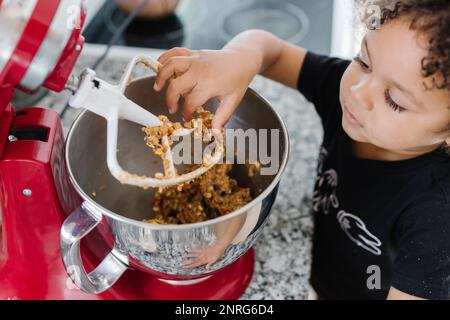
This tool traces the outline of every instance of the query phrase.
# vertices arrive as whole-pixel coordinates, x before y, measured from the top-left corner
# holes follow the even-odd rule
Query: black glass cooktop
[[[333,0],[214,0],[181,0],[174,14],[163,18],[155,19],[136,19],[127,29],[117,44],[123,45],[166,49],[176,46],[183,46],[193,49],[219,49],[235,35],[247,29],[256,28],[267,30],[290,42],[300,45],[317,52],[326,54],[330,52],[333,4]],[[94,43],[107,43],[122,21],[126,18],[126,14],[116,7],[115,1],[107,1],[84,31],[87,42]]]

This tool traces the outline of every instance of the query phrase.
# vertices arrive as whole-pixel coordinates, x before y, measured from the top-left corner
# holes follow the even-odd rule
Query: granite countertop
[[[312,218],[311,214],[312,196],[319,147],[322,137],[322,127],[312,105],[298,92],[266,79],[258,76],[250,86],[267,99],[281,116],[285,122],[289,133],[291,144],[291,152],[289,162],[280,184],[279,193],[269,218],[269,222],[255,245],[256,260],[254,276],[242,299],[306,299],[308,295],[308,285],[311,257]],[[97,70],[99,77],[108,81],[115,82],[119,80],[123,69],[134,54],[143,52],[157,58],[162,51],[132,48],[115,47]],[[86,45],[76,69],[78,73],[83,68],[91,65],[104,49],[103,45]],[[51,93],[41,101],[38,105],[52,108],[59,112],[63,109],[68,99],[69,93],[64,92],[59,94]],[[63,121],[63,128],[65,135],[80,111],[70,108],[65,114]]]

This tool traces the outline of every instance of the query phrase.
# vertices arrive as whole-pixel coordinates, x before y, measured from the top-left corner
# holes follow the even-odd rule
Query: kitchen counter
[[[291,143],[291,152],[289,162],[281,182],[278,196],[271,213],[268,224],[262,233],[255,246],[256,257],[255,272],[253,278],[242,299],[306,299],[308,295],[308,281],[311,261],[310,252],[311,248],[312,220],[311,212],[312,196],[319,147],[323,135],[320,121],[313,108],[298,92],[258,76],[250,86],[271,102],[276,111],[281,115],[287,126]],[[133,55],[144,52],[157,58],[162,51],[132,48],[115,47],[110,53],[106,61],[101,64],[98,70],[99,77],[108,81],[115,82],[120,78],[123,69]],[[87,66],[91,65],[104,49],[103,45],[87,45],[78,63],[76,72]],[[52,108],[59,112],[64,108],[69,94],[65,92],[58,94],[51,93],[41,101],[38,105]],[[65,114],[63,121],[63,127],[65,135],[80,110],[69,108]]]

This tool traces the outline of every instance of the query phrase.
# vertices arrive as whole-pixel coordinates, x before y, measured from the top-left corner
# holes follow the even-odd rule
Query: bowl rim
[[[87,109],[80,113],[70,127],[65,143],[65,159],[70,181],[79,195],[83,198],[83,203],[87,202],[89,206],[83,208],[93,214],[100,214],[122,223],[130,224],[134,226],[152,230],[179,230],[192,229],[214,225],[234,218],[250,210],[256,203],[261,202],[273,191],[280,181],[286,167],[290,154],[290,143],[289,136],[286,125],[280,115],[274,109],[269,101],[249,86],[248,91],[264,102],[269,107],[276,117],[281,126],[285,143],[285,149],[280,167],[275,177],[269,185],[255,198],[247,204],[239,209],[229,214],[206,221],[179,225],[171,224],[153,224],[125,217],[106,208],[100,205],[85,192],[77,182],[74,177],[72,170],[69,164],[69,146],[76,126],[81,120],[85,113],[90,113]],[[144,76],[133,79],[131,83],[145,80],[149,78],[153,78],[156,76]],[[94,209],[99,212],[91,212],[90,209]]]

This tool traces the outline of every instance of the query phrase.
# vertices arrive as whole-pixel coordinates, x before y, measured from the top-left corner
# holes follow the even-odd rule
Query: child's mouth
[[[349,110],[345,105],[344,108],[344,115],[347,120],[349,123],[362,128],[364,127],[358,120]]]

